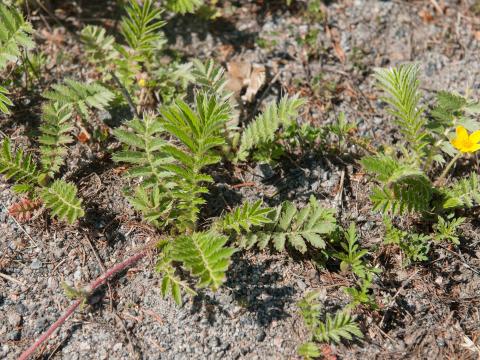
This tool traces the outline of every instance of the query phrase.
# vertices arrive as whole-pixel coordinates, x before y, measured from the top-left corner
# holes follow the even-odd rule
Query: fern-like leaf
[[[303,358],[307,360],[319,358],[322,354],[322,352],[316,343],[312,342],[307,342],[300,345],[297,350],[298,355],[302,356]]]
[[[13,105],[12,101],[8,98],[9,91],[5,88],[1,86],[0,87],[0,112],[4,113],[5,114],[9,114],[10,112],[8,108],[8,107]]]
[[[228,103],[219,100],[214,96],[203,93],[196,94],[194,110],[181,100],[177,100],[173,106],[165,107],[162,111],[162,125],[165,131],[176,137],[189,152],[176,151],[172,146],[170,149],[171,155],[181,162],[186,168],[190,168],[195,172],[204,167],[218,162],[220,158],[212,153],[212,149],[216,148],[224,144],[225,140],[221,133],[230,116],[230,108]]]
[[[287,243],[295,248],[298,252],[305,253],[307,250],[307,243],[316,248],[324,249],[325,245],[324,236],[332,232],[336,228],[336,223],[333,210],[327,209],[321,206],[315,198],[311,197],[308,205],[299,211],[292,202],[285,202],[277,209],[274,222],[270,228],[243,236],[239,239],[239,246],[243,248],[250,248],[255,245],[262,249],[271,242],[277,251],[283,251]]]
[[[394,172],[398,170],[401,166],[398,161],[391,157],[386,155],[376,155],[374,156],[366,156],[362,158],[360,162],[365,171],[377,177],[379,181],[383,182],[387,182]]]
[[[74,128],[69,122],[72,116],[72,111],[69,104],[61,106],[57,103],[47,103],[42,110],[42,124],[40,127],[41,134],[38,140],[40,144],[40,160],[45,173],[51,177],[58,172],[61,166],[67,153],[65,146],[74,141],[70,133]]]
[[[312,331],[319,325],[320,321],[321,312],[322,306],[318,299],[321,294],[319,291],[312,291],[305,294],[303,298],[298,302],[298,306],[300,313],[307,328]]]
[[[426,144],[424,140],[425,135],[424,126],[426,121],[423,115],[424,109],[420,104],[421,95],[419,91],[419,82],[418,77],[419,69],[418,65],[403,65],[397,68],[383,69],[376,69],[376,77],[379,88],[383,90],[388,95],[382,98],[391,106],[390,113],[396,118],[396,122],[405,138],[406,142],[410,145],[418,157]]]
[[[162,33],[158,31],[166,24],[160,18],[162,11],[154,6],[154,1],[150,0],[145,0],[141,6],[136,0],[130,0],[127,9],[127,16],[122,18],[121,27],[121,32],[130,48],[139,53],[149,55],[163,40]]]
[[[171,163],[174,159],[164,153],[163,149],[168,143],[160,137],[163,130],[162,126],[158,118],[150,114],[145,114],[141,119],[134,119],[126,123],[124,128],[115,129],[113,133],[119,141],[126,145],[127,149],[116,153],[113,157],[114,161],[126,163],[132,165],[127,174],[132,177],[143,177],[145,184],[151,186],[160,184],[171,174],[162,168],[163,165]]]
[[[361,161],[363,168],[368,172],[376,176],[383,186],[374,187],[371,197],[374,206],[374,210],[385,213],[390,212],[394,214],[416,211],[425,211],[429,209],[433,194],[433,186],[425,173],[412,166],[400,164],[396,159],[385,155],[365,156]]]
[[[144,185],[139,185],[135,190],[134,196],[128,196],[128,199],[135,209],[142,212],[144,219],[153,225],[158,227],[168,225],[170,221],[175,221],[174,216],[170,217],[173,211],[174,201],[168,193],[163,193],[160,186],[148,187]]]
[[[215,62],[211,59],[204,63],[197,59],[193,59],[194,68],[191,74],[195,77],[196,84],[200,85],[202,88],[215,94],[222,96],[222,98],[226,99],[230,97],[232,93],[227,93],[224,91],[227,81],[225,75],[225,71],[223,67],[215,64]]]
[[[223,231],[234,231],[239,234],[243,231],[249,232],[252,227],[265,225],[271,223],[273,220],[268,216],[275,209],[267,207],[262,207],[262,201],[260,200],[253,203],[245,203],[224,216],[221,222],[221,227]]]
[[[34,44],[31,38],[32,28],[29,22],[25,21],[20,11],[12,7],[8,7],[4,4],[0,4],[0,72],[4,69],[7,63],[15,61],[19,58],[23,49],[28,50],[33,48]],[[8,107],[13,105],[12,101],[8,98],[8,90],[0,85],[0,112],[8,114],[10,113]]]
[[[354,273],[361,278],[364,278],[366,273],[366,267],[362,258],[369,252],[365,249],[360,249],[358,241],[358,237],[354,223],[352,222],[349,227],[344,233],[344,235],[347,241],[340,243],[344,251],[340,252],[334,253],[334,257],[341,260],[340,269],[345,272],[350,269]]]
[[[115,137],[127,147],[123,150],[118,152],[113,156],[114,161],[126,163],[130,165],[127,175],[131,177],[142,178],[142,182],[128,198],[131,204],[138,210],[142,212],[146,220],[156,226],[166,225],[165,221],[170,213],[174,204],[170,191],[175,187],[175,183],[171,181],[172,173],[163,167],[174,162],[174,158],[168,155],[164,150],[168,143],[160,137],[163,129],[158,118],[150,114],[144,114],[143,119],[134,119],[126,123],[125,127],[113,130]]]
[[[69,223],[72,224],[79,218],[84,216],[84,211],[82,207],[82,201],[77,196],[77,187],[72,183],[66,182],[62,180],[55,180],[52,184],[41,191],[40,196],[46,207],[50,209],[53,215],[57,216],[61,220],[65,220]]]
[[[333,317],[327,313],[325,322],[318,325],[313,334],[315,339],[320,342],[330,342],[339,343],[342,339],[351,340],[355,337],[363,338],[363,335],[353,317],[346,311],[338,311]]]
[[[411,212],[415,211],[422,212],[427,211],[430,207],[430,203],[432,199],[433,191],[432,185],[429,179],[422,173],[413,173],[413,172],[400,177],[394,181],[389,182],[389,184],[382,187],[374,187],[371,197],[374,207],[374,211],[379,211],[383,213],[402,214],[406,212]]]
[[[52,86],[54,90],[46,92],[43,96],[48,99],[58,103],[60,106],[69,105],[79,114],[85,119],[88,118],[89,112],[88,113],[89,108],[94,108],[102,110],[106,108],[115,95],[112,92],[98,83],[84,83],[71,79],[66,79],[63,84],[56,84]]]
[[[172,254],[173,244],[166,240],[162,240],[159,245],[160,255],[156,267],[157,272],[162,273],[161,293],[164,298],[171,294],[177,305],[181,305],[182,297],[182,288],[187,293],[191,295],[196,295],[196,292],[190,287],[176,274],[176,270],[172,262]]]
[[[30,35],[33,31],[29,22],[25,21],[20,11],[14,8],[10,8],[0,3],[0,69],[4,68],[7,62],[14,61],[21,55],[22,48],[27,49],[33,48],[34,44]]]
[[[225,236],[210,232],[206,232],[200,233],[196,232],[190,235],[181,236],[174,240],[172,247],[172,259],[181,263],[194,277],[198,278],[197,286],[200,288],[209,286],[216,290],[225,280],[225,274],[230,264],[230,259],[236,249],[225,246],[228,238]]]
[[[298,304],[299,309],[305,324],[312,334],[312,340],[320,342],[333,342],[338,343],[343,339],[352,340],[354,336],[361,338],[364,337],[358,326],[348,311],[342,310],[338,311],[333,317],[327,312],[325,322],[320,321],[322,305],[318,299],[320,295],[320,291],[314,291],[306,294],[302,300]],[[313,342],[308,347],[303,349],[314,351]]]
[[[204,1],[205,0],[167,0],[166,4],[168,9],[176,13],[184,14],[187,13],[192,13],[202,5],[203,5]]]
[[[277,105],[275,102],[268,104],[264,112],[256,117],[247,127],[242,134],[236,160],[245,160],[248,156],[250,150],[263,144],[273,141],[276,133],[281,126],[287,126],[291,124],[294,119],[298,116],[298,110],[305,102],[304,100],[299,98],[296,96],[290,97],[284,96]]]
[[[230,107],[227,102],[219,99],[216,95],[202,92],[195,95],[195,106],[190,106],[180,99],[172,105],[161,108],[161,118],[146,114],[142,120],[135,119],[127,123],[127,128],[119,129],[114,132],[117,138],[128,147],[114,156],[114,160],[128,163],[134,166],[127,173],[135,177],[143,177],[142,189],[139,189],[133,203],[159,225],[165,214],[175,221],[175,226],[180,230],[194,227],[201,206],[205,201],[201,195],[209,191],[203,183],[213,181],[209,175],[202,173],[202,169],[206,166],[218,163],[221,159],[216,150],[225,143],[224,132],[225,124],[230,118]],[[173,141],[167,142],[161,136],[168,136]]]
[[[115,41],[114,37],[110,35],[106,35],[106,30],[100,27],[92,25],[88,25],[82,29],[80,37],[81,40],[84,45],[85,51],[89,59],[93,63],[106,63],[114,59],[116,55],[116,52],[114,47]]]
[[[163,108],[161,112],[162,116],[161,120],[162,128],[179,142],[181,146],[169,145],[162,148],[165,154],[175,159],[176,163],[164,165],[163,168],[171,173],[173,182],[177,184],[173,190],[175,198],[179,200],[177,206],[180,218],[178,224],[187,227],[195,223],[199,210],[199,206],[205,203],[201,195],[209,191],[201,184],[212,181],[211,177],[201,172],[202,168],[219,162],[221,158],[214,150],[225,143],[223,131],[225,123],[230,119],[230,107],[227,102],[220,100],[215,96],[200,92],[195,99],[195,109],[189,106],[181,100],[177,100],[174,105]]]
[[[441,127],[440,130],[445,127],[451,127],[453,124],[454,118],[459,116],[464,108],[467,104],[467,100],[462,96],[445,91],[441,91],[437,93],[436,98],[437,102],[435,107],[432,109],[431,113],[432,117],[436,120],[435,123],[436,127]]]
[[[2,143],[0,155],[0,174],[3,174],[7,180],[12,180],[16,183],[13,189],[18,192],[27,192],[33,189],[37,182],[39,174],[37,167],[31,155],[25,153],[21,147],[16,150],[13,150],[9,139],[5,138]]]

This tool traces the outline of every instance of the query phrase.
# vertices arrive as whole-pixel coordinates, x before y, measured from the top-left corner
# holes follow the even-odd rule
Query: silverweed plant
[[[133,119],[114,131],[114,135],[123,143],[124,149],[114,154],[114,160],[130,165],[127,176],[139,184],[127,195],[133,207],[142,213],[146,220],[163,231],[165,238],[159,244],[160,254],[156,269],[163,275],[162,290],[164,295],[171,293],[177,303],[181,303],[181,293],[195,294],[195,289],[191,287],[178,269],[182,268],[198,279],[197,288],[209,286],[214,290],[221,285],[234,252],[242,248],[248,249],[256,245],[261,249],[271,244],[279,252],[290,246],[303,254],[310,248],[325,249],[324,237],[335,229],[335,219],[332,211],[324,208],[312,197],[308,205],[299,210],[292,202],[286,202],[276,208],[264,207],[261,201],[245,203],[214,221],[209,227],[199,227],[199,213],[205,202],[204,197],[209,191],[208,186],[213,180],[205,171],[205,167],[219,164],[222,160],[222,151],[231,135],[227,124],[231,119],[230,95],[223,91],[225,81],[222,69],[209,62],[205,64],[196,63],[195,75],[199,80],[192,105],[181,99],[175,100],[172,105],[163,105],[157,113],[145,112],[142,117]],[[237,158],[243,157],[252,147],[271,140],[281,123],[296,115],[296,110],[303,102],[296,98],[283,98],[279,104],[270,104],[241,134]],[[259,123],[274,124],[267,128],[254,125]]]
[[[81,39],[85,52],[86,59],[99,73],[104,84],[115,91],[117,100],[121,103],[127,101],[133,113],[139,117],[144,110],[154,110],[158,103],[169,104],[179,95],[184,95],[188,84],[194,81],[191,63],[182,63],[175,57],[169,63],[161,63],[158,59],[166,54],[166,40],[162,30],[166,23],[162,20],[163,8],[158,7],[156,2],[152,0],[147,0],[140,3],[135,0],[130,0],[125,7],[125,13],[120,22],[120,36],[118,41],[102,27],[91,25],[84,27],[81,33]],[[201,4],[201,0],[169,0],[166,4],[168,8],[180,13],[191,12]]]
[[[11,206],[11,214],[19,218],[28,220],[33,212],[43,207],[48,209],[52,215],[71,224],[84,215],[82,201],[78,198],[76,185],[59,177],[63,165],[68,152],[68,147],[74,140],[74,119],[78,114],[85,120],[89,118],[92,109],[105,109],[113,98],[113,93],[97,83],[84,83],[70,79],[61,84],[54,84],[51,90],[45,92],[43,96],[47,101],[43,104],[40,118],[39,135],[35,140],[39,145],[38,151],[26,150],[14,144],[10,138],[5,135],[0,144],[0,174],[14,183],[12,189],[25,197],[20,202]],[[31,70],[35,72],[41,61],[42,53],[29,58],[27,51],[36,47],[31,36],[33,29],[31,25],[17,9],[0,4],[0,71],[14,67],[15,63],[28,64],[29,68],[24,67],[25,71]],[[13,105],[7,96],[8,92],[5,88],[0,86],[0,111],[9,115],[9,106]]]
[[[77,188],[73,183],[60,179],[54,179],[64,162],[67,151],[65,146],[74,141],[70,135],[72,128],[68,121],[72,114],[71,108],[67,105],[62,106],[57,103],[44,105],[42,115],[43,124],[40,128],[41,134],[37,140],[41,144],[39,160],[35,159],[33,155],[26,152],[20,147],[15,149],[9,138],[4,138],[1,144],[0,157],[0,172],[6,179],[14,182],[12,189],[16,192],[24,194],[31,204],[37,208],[42,204],[61,220],[65,220],[71,224],[84,215],[84,211],[82,207],[82,202],[77,196]],[[19,213],[32,212],[31,207],[17,209],[16,214],[22,217]]]
[[[19,59],[22,63],[26,62],[26,50],[32,49],[34,45],[31,35],[33,31],[31,24],[25,20],[21,12],[13,7],[9,7],[0,3],[0,72],[4,73],[7,65],[16,63]],[[0,83],[0,112],[8,114],[10,113],[9,109],[14,103],[8,98],[9,90]]]
[[[445,225],[447,220],[456,224],[455,211],[472,207],[479,202],[478,174],[473,173],[459,180],[447,181],[447,176],[455,163],[461,158],[480,150],[480,126],[474,116],[480,112],[480,104],[458,94],[441,91],[437,95],[436,104],[429,113],[421,101],[420,82],[418,78],[419,69],[418,65],[404,65],[397,68],[375,70],[379,89],[386,95],[382,98],[389,106],[388,110],[402,136],[402,141],[394,146],[386,145],[384,151],[379,151],[376,155],[366,156],[361,160],[361,164],[367,173],[371,175],[379,185],[373,187],[371,198],[374,210],[390,215],[419,214],[425,218],[437,219],[436,231],[444,234],[435,236],[436,239],[452,239],[449,228]],[[387,242],[399,244],[410,260],[426,260],[429,246],[430,235],[397,233],[391,229],[391,223],[387,221]]]
[[[209,194],[215,181],[212,169],[249,162],[279,160],[292,148],[302,148],[328,137],[338,143],[335,154],[347,152],[347,142],[352,139],[357,124],[347,122],[344,114],[339,114],[335,123],[322,129],[300,122],[301,110],[307,101],[297,96],[284,96],[271,102],[250,121],[237,127],[232,126],[232,95],[225,90],[227,81],[222,67],[211,61],[182,62],[182,56],[167,49],[167,41],[162,31],[164,10],[182,14],[196,12],[204,6],[215,6],[216,1],[188,0],[142,1],[128,0],[119,24],[119,36],[114,36],[101,27],[88,25],[80,33],[85,59],[97,72],[99,81],[82,81],[71,78],[53,85],[42,94],[43,101],[35,149],[24,149],[5,135],[0,142],[0,173],[24,199],[10,208],[20,219],[29,219],[32,212],[43,207],[60,220],[73,224],[86,215],[76,185],[61,176],[80,122],[88,126],[96,111],[108,110],[112,106],[129,106],[132,115],[112,131],[113,141],[112,160],[126,167],[125,180],[129,184],[124,193],[134,210],[156,230],[156,238],[125,260],[109,269],[84,289],[65,288],[66,295],[74,301],[63,316],[19,358],[25,359],[100,286],[110,278],[155,250],[157,270],[161,277],[160,293],[182,306],[185,295],[193,296],[206,289],[217,291],[228,278],[230,265],[239,251],[277,251],[338,269],[349,283],[341,289],[347,299],[339,311],[328,313],[322,304],[321,292],[308,292],[297,305],[311,336],[297,351],[307,359],[321,356],[320,343],[338,343],[363,337],[355,315],[366,309],[379,309],[373,293],[380,269],[370,263],[370,249],[364,248],[354,222],[344,229],[340,226],[334,209],[327,208],[313,193],[306,204],[298,205],[295,199],[267,207],[267,200],[247,201],[208,220],[203,216]],[[466,220],[462,211],[480,204],[479,177],[475,172],[458,180],[449,177],[469,166],[473,154],[480,150],[480,126],[475,119],[480,111],[480,105],[466,96],[442,91],[437,93],[435,107],[423,104],[417,65],[404,65],[393,69],[376,69],[375,76],[391,117],[401,136],[400,142],[369,151],[360,163],[375,183],[371,195],[373,210],[384,214],[385,244],[395,244],[401,250],[404,265],[426,260],[436,241],[459,245],[462,239],[461,226]],[[34,49],[31,26],[18,10],[0,4],[0,72],[5,73],[17,64],[34,73],[46,62],[41,53],[29,60],[28,51]],[[0,87],[0,112],[7,114],[14,109],[7,90],[14,82],[6,78]],[[421,230],[396,228],[397,218],[408,216],[423,220]],[[158,60],[168,53],[171,61],[164,63]],[[318,11],[319,1],[313,1],[311,8]]]
[[[351,340],[356,337],[361,339],[363,335],[355,319],[348,310],[339,310],[333,315],[327,313],[323,315],[322,305],[318,298],[320,297],[320,291],[313,291],[306,294],[302,300],[298,304],[299,309],[305,325],[310,333],[310,340],[300,345],[298,349],[298,354],[306,359],[312,359],[320,357],[322,353],[318,343],[327,342],[339,343],[342,340]]]
[[[310,339],[298,347],[298,354],[307,359],[317,358],[323,354],[319,343],[336,343],[364,337],[353,315],[354,311],[360,306],[376,309],[378,308],[372,291],[372,286],[375,276],[380,273],[380,269],[370,265],[366,259],[369,253],[367,249],[361,249],[358,236],[354,222],[345,230],[339,227],[330,233],[329,246],[326,250],[326,256],[340,261],[339,267],[342,273],[353,276],[356,286],[344,287],[343,290],[350,299],[350,302],[334,314],[322,311],[321,291],[314,291],[306,293],[302,299],[297,304],[305,325],[310,333]]]

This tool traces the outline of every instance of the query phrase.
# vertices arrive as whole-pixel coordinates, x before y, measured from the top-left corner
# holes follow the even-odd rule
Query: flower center
[[[469,148],[473,146],[474,145],[472,141],[470,139],[466,139],[463,141],[463,145],[465,148]]]

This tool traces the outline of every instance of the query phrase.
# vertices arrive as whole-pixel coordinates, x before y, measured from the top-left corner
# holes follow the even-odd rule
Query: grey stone
[[[9,313],[8,316],[8,321],[10,325],[14,326],[18,326],[21,324],[22,318],[20,315],[14,312],[15,313]]]
[[[41,261],[36,258],[35,258],[30,265],[30,268],[34,270],[36,270],[40,269],[43,265]]]

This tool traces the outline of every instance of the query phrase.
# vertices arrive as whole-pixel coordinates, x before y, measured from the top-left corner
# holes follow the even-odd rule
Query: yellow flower
[[[146,87],[147,83],[147,81],[143,78],[142,78],[138,80],[138,85],[143,88],[144,87]]]
[[[480,149],[480,130],[478,130],[469,135],[466,129],[462,126],[458,126],[456,129],[456,137],[450,142],[455,148],[463,153],[471,153],[475,152]]]

